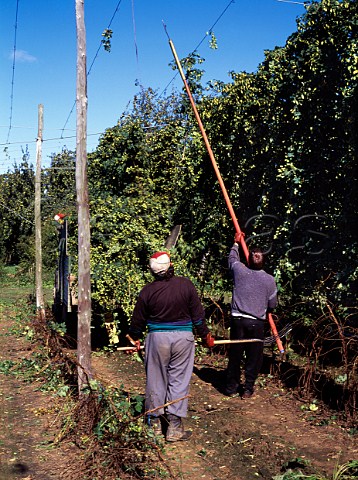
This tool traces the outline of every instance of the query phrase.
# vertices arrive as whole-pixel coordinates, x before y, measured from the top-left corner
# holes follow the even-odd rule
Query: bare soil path
[[[208,363],[199,363],[195,365],[191,386],[191,396],[189,402],[189,415],[186,421],[186,426],[193,430],[193,435],[189,442],[179,442],[166,448],[167,458],[171,466],[177,469],[178,479],[237,480],[263,479],[270,480],[286,468],[299,468],[305,473],[316,471],[330,479],[336,465],[358,458],[358,446],[355,437],[350,435],[333,419],[327,421],[327,410],[307,413],[301,409],[302,404],[292,394],[279,387],[276,382],[264,376],[260,378],[262,386],[257,388],[255,395],[249,400],[225,397],[219,392],[224,373],[224,367],[211,366],[218,363],[218,359],[214,356],[203,359]],[[99,377],[104,377],[115,385],[123,384],[126,390],[144,394],[144,366],[127,355],[119,353],[110,356],[106,361],[100,357],[93,358],[93,366]]]
[[[40,385],[28,383],[12,374],[7,374],[5,367],[13,365],[22,360],[31,358],[31,347],[29,341],[14,332],[15,325],[7,308],[0,306],[0,363],[2,367],[0,371],[0,480],[15,480],[19,479],[34,480],[61,480],[61,466],[65,464],[69,451],[69,447],[65,445],[61,448],[54,450],[49,448],[56,434],[54,418],[51,406],[54,402],[50,395],[39,391]]]
[[[349,434],[334,418],[334,412],[327,413],[319,404],[317,412],[302,410],[302,402],[298,401],[293,394],[282,389],[277,382],[262,374],[255,396],[248,400],[224,397],[219,391],[226,361],[213,355],[198,359],[192,379],[189,415],[185,425],[194,431],[191,441],[165,445],[164,459],[170,466],[176,480],[249,480],[258,479],[271,480],[286,468],[298,468],[306,474],[313,471],[321,473],[324,478],[330,480],[335,466],[358,458],[358,449],[355,437]],[[17,362],[24,358],[30,358],[31,348],[28,341],[12,332],[13,323],[5,308],[0,307],[0,420],[0,480],[62,480],[69,462],[74,465],[79,454],[75,447],[64,443],[55,448],[50,448],[57,433],[58,419],[52,395],[39,392],[37,383],[30,384],[5,373],[7,362]],[[93,353],[93,366],[96,376],[106,384],[123,385],[126,390],[134,394],[144,394],[145,377],[143,364],[120,352],[112,354]]]

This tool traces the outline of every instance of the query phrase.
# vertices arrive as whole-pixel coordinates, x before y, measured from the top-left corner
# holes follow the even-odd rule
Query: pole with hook
[[[177,54],[174,45],[167,32],[166,26],[163,21],[163,26],[169,41],[169,43],[174,59],[183,82],[199,127],[211,161],[225,200],[228,209],[237,233],[242,233],[233,208],[227,191],[216,161],[203,125],[194,100],[192,95]],[[278,348],[282,356],[284,349],[271,314],[268,314],[268,320],[274,337],[275,337]],[[243,251],[247,262],[249,258],[249,252],[243,235],[241,235],[240,242]]]

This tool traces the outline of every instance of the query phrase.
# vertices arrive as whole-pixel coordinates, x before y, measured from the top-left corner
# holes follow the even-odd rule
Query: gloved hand
[[[137,353],[141,351],[141,345],[139,340],[138,340],[133,343],[135,344],[132,344],[132,347],[128,347],[128,350],[125,351],[126,354],[132,354]]]
[[[237,232],[235,233],[234,242],[236,243],[240,243],[241,241],[241,239],[243,239],[245,235],[243,232]]]
[[[128,335],[126,335],[127,338],[133,347],[135,347],[135,348],[127,350],[126,352],[132,354],[130,353],[138,352],[142,349],[141,348],[140,340],[134,340]]]
[[[209,348],[215,347],[214,346],[215,342],[214,337],[212,337],[211,333],[209,333],[205,336],[207,337],[202,338],[203,345]]]

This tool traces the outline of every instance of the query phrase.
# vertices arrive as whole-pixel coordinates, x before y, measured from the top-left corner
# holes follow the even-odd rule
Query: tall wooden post
[[[76,182],[78,225],[78,305],[77,356],[79,365],[78,370],[78,386],[80,395],[83,388],[88,382],[92,375],[91,368],[91,296],[90,273],[90,233],[88,187],[87,176],[87,144],[86,140],[87,132],[87,81],[86,58],[86,37],[84,17],[84,0],[76,0],[77,59],[77,78],[76,95],[77,117],[76,142]]]
[[[36,144],[36,163],[35,186],[35,204],[34,208],[35,220],[35,268],[36,300],[37,314],[39,318],[44,319],[45,317],[44,302],[42,275],[42,247],[41,224],[41,170],[42,152],[43,130],[43,104],[38,104],[38,134]]]

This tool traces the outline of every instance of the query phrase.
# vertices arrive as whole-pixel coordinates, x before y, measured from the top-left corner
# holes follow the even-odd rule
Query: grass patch
[[[23,302],[27,300],[31,302],[35,297],[36,289],[34,272],[31,270],[25,269],[18,266],[7,266],[1,265],[0,270],[0,302],[6,305],[10,305],[21,301]],[[43,288],[45,304],[52,304],[53,300],[53,286],[51,281],[45,281]],[[49,278],[49,274],[44,271],[44,278]]]

